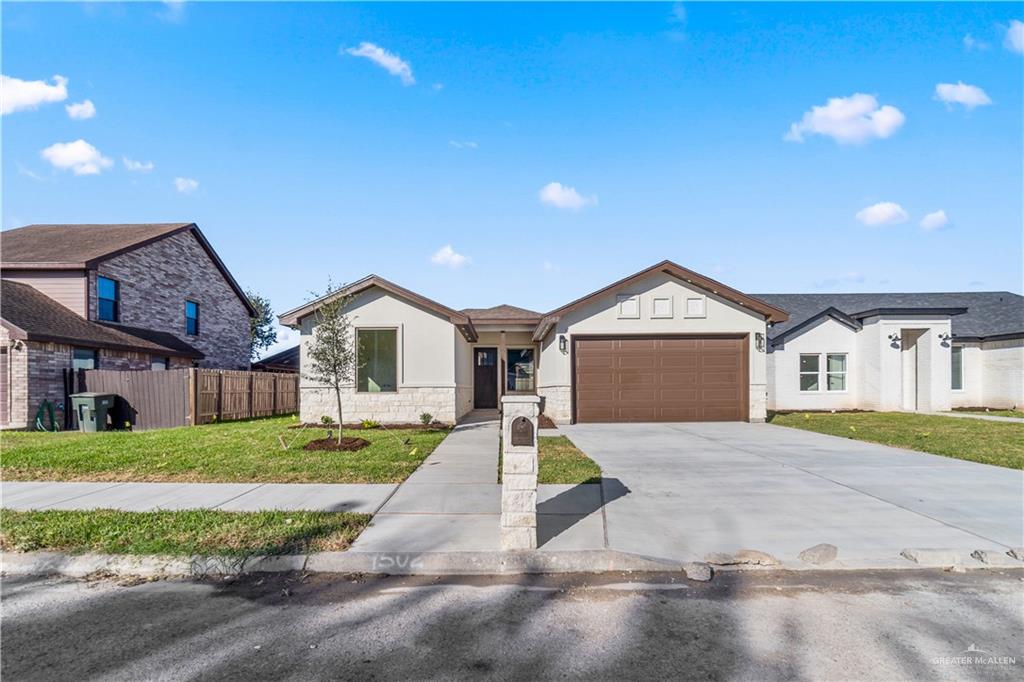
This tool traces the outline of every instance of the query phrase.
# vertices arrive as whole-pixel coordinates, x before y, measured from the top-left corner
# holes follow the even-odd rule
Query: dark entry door
[[[474,407],[480,409],[492,409],[497,408],[497,348],[476,348],[474,352]]]

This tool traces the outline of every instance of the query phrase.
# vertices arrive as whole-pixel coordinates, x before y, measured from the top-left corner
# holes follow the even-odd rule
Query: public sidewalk
[[[105,508],[133,511],[177,510],[202,508],[235,511],[281,510],[296,511],[338,511],[375,513],[398,486],[389,484],[169,483],[4,481],[0,485],[0,507],[16,510],[81,510]]]
[[[496,411],[473,413],[451,433],[387,501],[351,548],[352,552],[475,552],[500,550],[500,523],[501,487],[498,483],[499,441],[499,418]],[[538,542],[542,550],[604,549],[606,545],[600,486],[595,485],[539,485],[538,490]]]
[[[958,411],[951,411],[947,412],[927,412],[927,414],[938,416],[942,416],[959,418],[976,419],[991,421],[1013,423],[1020,423],[1024,424],[1024,418],[1009,417],[997,415],[993,415],[982,413],[977,413]]]

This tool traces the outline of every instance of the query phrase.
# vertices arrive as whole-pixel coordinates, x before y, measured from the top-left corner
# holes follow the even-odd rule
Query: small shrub
[[[330,425],[333,423],[333,419],[328,415],[323,415],[321,418],[321,422],[326,426]]]
[[[380,427],[380,423],[376,421],[368,419],[363,419],[361,425],[364,430],[369,429],[375,429]]]
[[[433,421],[433,415],[429,413],[425,412],[419,416],[421,423],[425,426],[429,426]]]

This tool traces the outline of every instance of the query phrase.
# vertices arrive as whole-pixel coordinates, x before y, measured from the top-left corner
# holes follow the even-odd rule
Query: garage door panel
[[[745,419],[748,400],[744,338],[670,337],[631,337],[616,339],[597,339],[577,338],[574,342],[576,419],[581,422],[706,421],[732,421]]]

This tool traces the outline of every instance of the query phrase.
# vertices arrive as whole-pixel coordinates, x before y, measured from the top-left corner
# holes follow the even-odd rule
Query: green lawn
[[[204,510],[137,512],[109,510],[74,511],[4,511],[0,512],[0,548],[6,551],[58,551],[72,553],[203,555],[300,554],[312,551],[340,551],[348,548],[370,520],[370,515],[338,512],[285,512],[281,511],[235,512]]]
[[[325,437],[324,428],[291,429],[298,422],[296,417],[275,417],[262,419],[140,432],[107,432],[96,434],[73,432],[4,432],[0,437],[0,470],[6,480],[176,481],[207,482],[292,482],[381,483],[399,482],[407,478],[447,435],[447,429],[345,431],[347,435],[357,435],[370,441],[371,445],[355,452],[303,451],[302,446],[311,440]],[[288,450],[281,449],[280,438],[290,446]]]
[[[971,409],[969,410],[955,410],[955,412],[960,412],[974,414],[980,414],[996,416],[1019,418],[1024,418],[1024,411],[1012,409],[1007,409],[977,410]]]
[[[550,437],[542,436],[538,438],[539,455],[538,483],[547,484],[566,484],[599,483],[601,475],[601,468],[574,445],[565,436]]]
[[[797,413],[776,415],[770,420],[774,424],[915,450],[971,461],[1024,470],[1024,424],[906,413]]]

